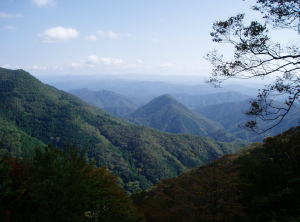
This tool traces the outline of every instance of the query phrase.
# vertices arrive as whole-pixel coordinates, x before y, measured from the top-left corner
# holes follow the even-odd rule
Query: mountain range
[[[252,118],[244,113],[250,108],[250,100],[242,100],[244,101],[219,104],[204,107],[196,109],[196,112],[203,115],[208,118],[213,120],[219,123],[229,132],[239,138],[249,141],[262,141],[265,137],[272,136],[276,135],[285,131],[294,126],[298,126],[300,122],[300,109],[299,105],[295,104],[287,115],[279,125],[273,128],[262,134],[258,134],[243,127],[242,126],[248,121]],[[268,128],[268,123],[262,121],[258,122],[260,129]]]
[[[115,116],[124,116],[130,113],[131,113],[137,109],[138,105],[128,98],[120,94],[112,92],[113,91],[104,90],[94,91],[87,89],[76,89],[78,90],[74,90],[68,91],[72,94],[79,97],[80,98],[84,101],[92,105],[94,105],[100,108],[101,108]]]
[[[27,143],[29,147],[36,146],[41,147],[45,144],[53,144],[61,149],[70,144],[87,150],[87,157],[93,160],[99,166],[104,166],[120,176],[125,187],[128,191],[133,191],[147,187],[161,179],[175,176],[190,168],[204,164],[225,154],[233,152],[243,147],[246,143],[240,142],[229,143],[219,142],[209,138],[187,135],[176,135],[160,132],[156,130],[142,126],[136,126],[111,116],[101,109],[91,106],[74,96],[43,83],[23,70],[12,70],[0,68],[0,119],[4,124],[0,126],[1,143],[5,144],[6,150],[15,150],[14,155],[22,156]],[[9,132],[14,132],[15,136]]]
[[[222,92],[216,93],[189,95],[191,94],[174,94],[173,96],[175,99],[189,108],[193,110],[196,110],[206,106],[219,104],[231,102],[237,102],[245,100],[250,98],[250,96],[236,92],[232,91],[228,91],[230,92]]]
[[[252,118],[244,114],[249,108],[251,100],[249,96],[236,92],[226,92],[202,95],[202,94],[192,95],[194,94],[176,94],[172,95],[168,94],[156,97],[149,102],[143,105],[142,98],[136,99],[140,102],[135,103],[136,100],[110,91],[94,91],[85,89],[70,91],[88,103],[104,109],[112,115],[121,117],[139,125],[143,125],[158,129],[162,131],[173,133],[183,133],[196,135],[207,136],[220,141],[232,141],[234,137],[249,141],[261,141],[268,136],[273,136],[286,130],[293,126],[297,126],[299,122],[299,109],[298,104],[294,107],[280,125],[273,128],[266,133],[258,134],[242,127],[240,127]],[[261,128],[266,128],[269,123],[259,122]]]
[[[147,126],[167,132],[181,134],[190,134],[203,136],[207,136],[214,139],[221,141],[234,141],[236,138],[225,131],[225,129],[219,124],[202,116],[201,114],[198,114],[192,111],[182,104],[175,100],[172,96],[168,95],[163,95],[154,99],[145,105],[138,109],[133,113],[129,115],[128,119],[134,123]]]

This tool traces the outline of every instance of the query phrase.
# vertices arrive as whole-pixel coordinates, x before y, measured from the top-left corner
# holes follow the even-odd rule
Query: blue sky
[[[208,75],[210,67],[203,57],[212,49],[219,46],[212,43],[209,34],[214,21],[227,18],[240,12],[250,12],[249,8],[254,1],[230,0],[118,0],[0,0],[0,65],[9,68],[23,68],[36,75],[61,75],[65,74],[84,75],[110,75],[119,74],[168,75]],[[256,15],[251,12],[252,17]]]

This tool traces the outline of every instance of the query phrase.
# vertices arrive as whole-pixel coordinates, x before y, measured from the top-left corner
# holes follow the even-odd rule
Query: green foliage
[[[300,77],[299,79],[300,51],[299,42],[293,42],[291,35],[285,35],[285,42],[278,41],[274,36],[274,29],[278,29],[296,31],[300,35],[299,4],[299,0],[256,0],[252,9],[261,12],[263,20],[260,19],[252,20],[245,19],[245,14],[238,14],[222,21],[216,21],[213,25],[213,30],[211,34],[213,42],[230,44],[232,51],[232,58],[220,54],[215,50],[206,55],[213,67],[211,76],[208,82],[217,85],[228,79],[255,79],[260,78],[263,80],[269,76],[275,77],[262,88],[258,93],[256,99],[252,100],[247,115],[253,118],[243,125],[255,132],[263,133],[279,125],[289,112],[293,105],[300,101]],[[267,123],[260,127],[260,122]]]
[[[244,144],[240,142],[230,144],[220,143],[209,139],[192,136],[165,134],[149,128],[134,126],[123,121],[112,117],[96,107],[89,106],[76,97],[42,83],[23,70],[0,69],[0,117],[14,126],[25,134],[46,144],[53,144],[61,149],[68,144],[87,149],[89,158],[95,161],[97,166],[108,168],[121,177],[123,183],[127,190],[131,192],[148,187],[161,179],[176,176],[189,168],[198,166],[242,147]],[[6,129],[6,136],[11,136],[10,132]]]
[[[154,99],[144,106],[140,108],[133,113],[129,116],[129,120],[136,124],[149,126],[166,132],[175,133],[181,133],[197,135],[202,136],[207,136],[214,139],[218,141],[233,141],[237,139],[225,131],[223,127],[216,123],[190,110],[182,104],[178,102],[172,97],[169,95],[163,95]]]
[[[279,221],[287,222],[300,216],[300,182],[300,127],[289,130],[278,137],[270,138],[266,138],[263,147],[250,150],[250,152],[236,160],[239,167],[240,175],[242,181],[242,185],[241,189],[244,191],[243,202],[249,213],[257,221],[270,221],[271,219]]]
[[[0,153],[7,152],[16,157],[29,157],[33,155],[35,146],[36,147],[41,147],[45,146],[44,143],[37,139],[30,136],[23,131],[19,129],[13,123],[8,121],[0,117]]]
[[[299,221],[300,215],[300,127],[293,128],[282,134],[273,138],[267,138],[263,144],[254,144],[251,148],[234,155],[228,155],[210,164],[188,172],[176,178],[165,180],[151,189],[134,195],[135,203],[140,213],[145,215],[146,221],[183,222],[191,222],[195,221],[208,222],[233,222],[237,221],[266,222],[272,222],[277,221],[284,222]]]
[[[82,152],[73,147],[68,148],[63,152],[49,146],[43,150],[37,149],[33,159],[18,159],[6,157],[2,157],[0,164],[0,175],[1,179],[0,186],[0,221],[47,221],[51,222],[102,221],[112,222],[116,221],[135,222],[142,220],[136,214],[135,210],[130,200],[117,182],[117,178],[104,168],[98,168],[86,163],[85,156]]]

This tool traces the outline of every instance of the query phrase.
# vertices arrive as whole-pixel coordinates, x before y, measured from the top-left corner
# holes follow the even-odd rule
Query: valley
[[[203,0],[153,0],[149,1],[133,0],[101,1],[97,0],[0,0],[0,222],[300,222],[300,0],[233,0],[225,1]]]

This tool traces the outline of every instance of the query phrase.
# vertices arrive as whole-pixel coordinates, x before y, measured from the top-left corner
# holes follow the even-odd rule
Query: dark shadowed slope
[[[300,191],[300,127],[290,130],[273,138],[267,138],[263,144],[255,144],[250,148],[243,151],[235,155],[229,155],[208,165],[190,171],[176,178],[168,179],[153,187],[153,189],[146,191],[134,196],[136,205],[139,209],[140,213],[145,215],[147,222],[242,222],[250,222],[283,221],[281,222],[299,221],[300,217],[300,201],[299,197]]]

